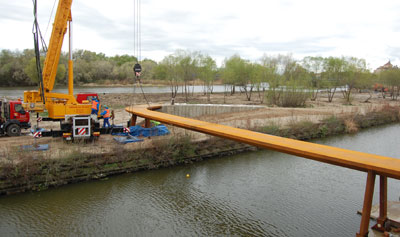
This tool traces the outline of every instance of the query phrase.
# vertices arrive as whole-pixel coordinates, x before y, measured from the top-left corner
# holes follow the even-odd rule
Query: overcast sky
[[[148,58],[159,61],[165,56],[172,53],[177,49],[200,51],[215,58],[219,64],[226,58],[236,53],[249,60],[257,60],[264,54],[272,55],[292,53],[296,59],[301,59],[305,56],[353,56],[366,59],[370,68],[374,69],[390,60],[393,64],[400,65],[400,0],[336,0],[332,1],[318,0],[268,0],[262,1],[209,0],[195,1],[173,0],[142,0],[142,58]],[[116,54],[133,54],[133,25],[134,13],[133,0],[73,0],[72,13],[74,28],[73,49],[85,49],[112,56]],[[32,26],[33,18],[33,5],[31,0],[0,0],[0,49],[18,49],[33,48]],[[38,0],[38,12],[40,27],[47,41],[51,32],[51,23],[47,29],[54,0]]]

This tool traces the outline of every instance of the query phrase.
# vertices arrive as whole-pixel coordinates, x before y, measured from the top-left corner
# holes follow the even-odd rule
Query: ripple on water
[[[112,177],[108,180],[71,185],[38,193],[30,193],[0,198],[0,236],[41,235],[69,234],[75,236],[85,235],[108,236],[217,236],[223,235],[246,236],[352,236],[358,231],[360,218],[356,213],[362,206],[366,177],[364,173],[270,151],[259,151],[218,159],[213,159],[189,165]],[[390,140],[386,143],[398,144],[399,140],[395,134],[399,134],[400,126],[396,125],[375,130],[351,136],[345,136],[328,140],[322,140],[321,143],[357,150],[365,150],[365,144],[369,144],[367,150],[379,154],[400,157],[397,146],[388,151],[388,146],[380,146],[384,137]],[[400,186],[398,180],[389,180],[389,199],[398,200]],[[190,178],[186,178],[186,173],[190,173]]]

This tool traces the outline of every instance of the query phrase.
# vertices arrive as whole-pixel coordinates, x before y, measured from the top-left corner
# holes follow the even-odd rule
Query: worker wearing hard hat
[[[96,115],[98,114],[99,106],[100,103],[99,102],[95,97],[92,101],[91,114],[96,114]]]
[[[110,127],[109,119],[110,117],[110,111],[108,107],[106,106],[105,105],[105,110],[100,114],[102,115],[104,120],[103,125],[103,127]]]

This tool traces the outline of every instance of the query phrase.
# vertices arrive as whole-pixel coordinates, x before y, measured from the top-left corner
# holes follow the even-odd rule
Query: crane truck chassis
[[[60,130],[52,130],[48,131],[44,130],[41,130],[41,137],[62,137],[66,140],[82,139],[86,139],[93,140],[98,138],[100,134],[104,134],[123,133],[123,126],[117,126],[113,125],[110,127],[100,127],[99,119],[101,119],[98,114],[86,115],[67,115],[62,119],[55,119],[47,117],[43,117],[42,121],[60,122]],[[90,104],[93,99],[97,99],[99,102],[98,93],[79,93],[75,96],[78,103],[85,104]],[[101,108],[101,105],[98,106]]]

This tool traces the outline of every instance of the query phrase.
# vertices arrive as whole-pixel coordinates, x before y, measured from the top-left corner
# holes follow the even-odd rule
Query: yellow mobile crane
[[[44,63],[43,74],[41,70],[38,37],[39,32],[36,13],[36,0],[34,2],[34,12],[35,16],[34,27],[35,50],[38,75],[40,79],[39,90],[29,91],[24,91],[24,101],[23,105],[26,110],[38,113],[48,111],[48,116],[42,120],[53,121],[60,121],[61,130],[57,131],[43,132],[43,136],[62,136],[67,140],[71,140],[75,138],[92,138],[97,137],[101,134],[105,134],[122,131],[122,127],[101,128],[98,119],[100,116],[100,108],[97,114],[91,115],[92,105],[89,99],[98,99],[97,93],[82,93],[78,94],[76,99],[73,95],[73,68],[71,38],[72,19],[71,10],[72,0],[60,0],[57,9],[54,21],[49,45]],[[69,50],[68,73],[68,94],[56,93],[52,92],[54,85],[64,37],[68,29],[69,35]]]
[[[70,115],[90,115],[91,111],[91,104],[87,101],[83,101],[87,103],[78,103],[76,99],[73,95],[73,67],[71,43],[71,29],[72,23],[71,10],[72,0],[60,0],[58,6],[53,25],[51,36],[42,74],[42,82],[38,90],[24,92],[24,97],[25,109],[36,112],[42,112],[47,110],[49,119],[54,120],[61,120]],[[69,29],[69,38],[70,42],[69,46],[68,77],[68,94],[56,93],[52,92],[54,86],[56,74],[64,38],[68,27]]]

